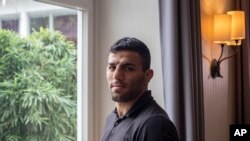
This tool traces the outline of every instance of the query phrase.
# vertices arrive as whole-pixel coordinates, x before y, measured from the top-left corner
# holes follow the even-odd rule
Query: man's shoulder
[[[168,118],[168,116],[165,110],[159,105],[154,101],[151,102],[151,103],[146,106],[145,107],[141,112],[141,115],[149,115],[146,117],[164,117]]]
[[[151,115],[146,117],[141,116],[137,117],[136,121],[138,122],[136,127],[137,132],[141,134],[141,135],[138,136],[143,139],[146,138],[144,137],[156,140],[172,140],[176,141],[178,140],[178,136],[177,131],[173,123],[166,114],[165,114],[161,112],[155,112]]]
[[[146,106],[137,114],[136,119],[138,121],[142,124],[148,122],[153,121],[160,122],[164,120],[165,121],[169,120],[169,118],[167,114],[164,109],[160,107],[157,103],[153,102]]]

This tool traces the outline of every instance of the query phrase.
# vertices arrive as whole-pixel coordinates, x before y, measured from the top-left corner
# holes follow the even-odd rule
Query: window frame
[[[94,135],[94,127],[95,123],[94,114],[94,88],[93,90],[94,82],[94,59],[94,55],[93,29],[94,24],[93,9],[93,0],[31,0],[34,1],[61,6],[68,8],[74,9],[78,11],[77,14],[78,19],[77,22],[77,30],[78,28],[77,37],[77,141],[93,141],[95,136]],[[18,33],[23,37],[27,36],[30,32],[29,27],[29,21],[30,15],[32,15],[30,11],[20,14],[16,14],[15,10],[10,12],[15,14],[10,14],[6,15],[6,13],[0,13],[1,16],[0,21],[0,24],[1,20],[6,18],[11,17],[19,20],[19,29]],[[21,19],[25,19],[25,22],[21,22]],[[1,28],[1,23],[0,27]]]

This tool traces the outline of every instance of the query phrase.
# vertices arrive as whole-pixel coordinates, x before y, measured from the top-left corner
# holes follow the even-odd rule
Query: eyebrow
[[[136,65],[132,63],[123,63],[125,64],[121,64],[121,66],[132,66],[136,67]],[[113,66],[117,64],[115,63],[108,63],[109,66]]]

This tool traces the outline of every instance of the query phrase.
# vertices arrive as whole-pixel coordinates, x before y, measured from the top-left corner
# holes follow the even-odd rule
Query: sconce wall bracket
[[[214,80],[216,77],[220,77],[223,78],[223,77],[220,72],[220,65],[223,61],[232,57],[236,55],[238,51],[238,47],[234,46],[233,47],[233,53],[230,55],[226,57],[222,58],[223,53],[224,49],[224,44],[221,44],[221,52],[220,56],[218,60],[217,59],[213,59],[211,65],[211,75]],[[237,40],[236,43],[238,42]]]
[[[223,77],[220,73],[220,62],[219,62],[215,59],[212,60],[211,69],[211,74],[212,78],[220,77],[223,78]]]

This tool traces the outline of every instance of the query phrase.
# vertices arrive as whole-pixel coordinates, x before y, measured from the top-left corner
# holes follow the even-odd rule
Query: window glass
[[[77,27],[78,11],[53,5],[37,2],[33,0],[12,0],[6,2],[4,8],[0,8],[1,29],[0,30],[0,121],[0,141],[77,141],[77,117],[82,117],[77,114],[77,69]],[[14,12],[22,18],[12,20],[2,20]],[[12,32],[3,29],[10,29],[19,33]]]
[[[30,18],[30,31],[33,32],[33,30],[37,31],[41,28],[39,27],[48,28],[49,28],[49,17],[37,17],[35,18]]]
[[[77,16],[75,15],[63,15],[61,16],[56,16],[54,19],[54,26],[55,30],[58,30],[62,32],[62,34],[66,35],[70,40],[75,42],[76,44],[77,40]]]
[[[2,29],[6,29],[14,31],[18,33],[19,29],[19,20],[17,19],[13,19],[11,20],[2,20]]]

